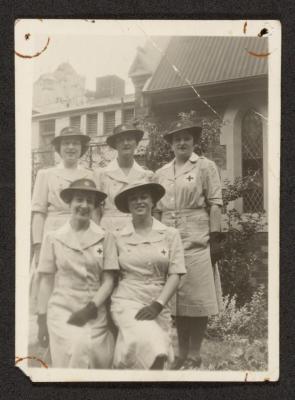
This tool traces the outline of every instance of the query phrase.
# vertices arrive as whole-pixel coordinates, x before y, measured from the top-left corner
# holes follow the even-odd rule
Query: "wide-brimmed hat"
[[[91,179],[87,179],[83,178],[75,181],[71,183],[69,187],[64,189],[60,192],[60,196],[62,200],[66,203],[70,203],[74,194],[78,191],[80,191],[90,193],[94,193],[96,198],[95,204],[97,208],[98,205],[108,196],[103,192],[99,191],[96,187],[95,183]]]
[[[133,133],[138,143],[142,138],[144,133],[141,129],[140,129],[136,127],[133,123],[124,123],[126,124],[121,124],[115,127],[113,130],[112,134],[109,135],[106,140],[107,144],[111,147],[115,149],[115,143],[117,138],[127,133]]]
[[[51,143],[52,143],[58,153],[60,153],[60,144],[62,139],[67,138],[75,138],[80,140],[82,146],[81,155],[81,156],[86,152],[88,148],[88,144],[90,140],[90,137],[86,135],[82,134],[82,132],[78,129],[74,127],[65,127],[60,131],[59,135],[54,138]]]
[[[199,123],[189,120],[177,120],[172,123],[170,127],[168,132],[163,135],[164,139],[171,144],[172,143],[172,139],[174,134],[182,131],[186,131],[190,133],[194,138],[194,141],[196,141],[200,138],[202,130],[202,125]]]
[[[132,193],[138,190],[146,190],[150,193],[153,200],[156,204],[165,194],[165,189],[161,184],[150,182],[144,182],[135,182],[128,185],[118,193],[115,197],[114,201],[116,206],[119,211],[126,213],[130,213],[128,205],[128,197]]]

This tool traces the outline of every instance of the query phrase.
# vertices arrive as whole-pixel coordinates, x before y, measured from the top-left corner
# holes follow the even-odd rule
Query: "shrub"
[[[137,122],[144,131],[148,132],[149,142],[146,149],[145,158],[145,163],[148,168],[154,171],[173,159],[174,155],[169,144],[163,139],[163,135],[169,130],[170,122],[166,121],[161,121],[153,122],[146,120],[138,120]],[[201,123],[202,127],[202,133],[200,141],[200,144],[195,146],[195,152],[200,155],[207,152],[219,142],[220,130],[223,123],[218,118],[214,118],[207,116],[202,117],[194,111],[187,113],[180,113],[177,118],[184,119],[189,119]]]
[[[253,293],[254,288],[251,277],[252,270],[258,267],[261,262],[261,250],[255,238],[256,234],[262,230],[263,226],[263,213],[251,214],[242,217],[237,210],[232,208],[232,202],[242,197],[246,191],[253,187],[253,184],[260,183],[261,178],[256,172],[246,177],[236,177],[233,182],[225,179],[223,190],[224,212],[227,225],[224,230],[227,232],[224,247],[224,256],[220,263],[220,270],[222,286],[225,295],[229,295],[229,297],[236,295],[236,301],[239,306],[250,300]],[[174,157],[170,147],[163,138],[163,134],[169,129],[169,123],[161,121],[157,123],[143,120],[138,122],[144,130],[149,133],[149,143],[147,146],[145,156],[145,162],[148,168],[152,170],[156,170],[168,162]],[[214,118],[197,116],[195,112],[191,111],[190,113],[180,113],[178,117],[184,119],[189,119],[201,121],[203,127],[200,146],[196,147],[195,151],[199,154],[210,154],[215,146],[219,144],[220,130],[223,123],[218,119]]]
[[[223,310],[216,316],[210,318],[207,331],[209,336],[221,339],[234,339],[239,336],[246,337],[251,343],[256,339],[266,338],[268,328],[267,323],[268,319],[267,314],[267,301],[264,286],[261,284],[253,294],[250,301],[242,306],[238,306],[236,294],[232,296],[226,295],[223,299]]]
[[[263,217],[263,213],[250,214],[242,216],[237,210],[226,208],[225,218],[227,222],[225,239],[224,244],[224,255],[219,264],[223,294],[231,297],[235,296],[238,307],[249,301],[255,288],[252,279],[252,271],[257,268],[262,264],[262,254],[259,242],[255,239],[257,235],[264,227]]]

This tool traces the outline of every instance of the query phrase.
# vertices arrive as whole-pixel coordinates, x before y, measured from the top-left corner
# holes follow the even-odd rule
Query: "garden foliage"
[[[255,235],[263,229],[263,213],[250,214],[242,216],[237,210],[233,208],[233,201],[243,197],[243,193],[249,189],[256,177],[253,175],[245,177],[238,177],[232,182],[225,180],[223,184],[224,218],[225,223],[224,230],[226,231],[224,247],[224,256],[220,264],[223,292],[230,297],[236,296],[236,301],[238,305],[243,305],[246,301],[250,301],[254,289],[251,279],[251,272],[254,266],[258,268],[261,261],[261,254],[259,246],[255,240]],[[145,151],[146,164],[149,169],[156,170],[168,162],[174,157],[170,146],[163,138],[163,134],[170,128],[167,122],[152,122],[144,120],[139,122],[143,129],[148,132],[149,138],[149,143]],[[185,119],[190,119],[201,123],[203,127],[200,145],[196,147],[195,151],[199,154],[207,154],[211,153],[212,148],[219,143],[220,134],[220,130],[223,123],[219,119],[206,116],[202,118],[193,111],[189,113],[181,113],[178,118]]]

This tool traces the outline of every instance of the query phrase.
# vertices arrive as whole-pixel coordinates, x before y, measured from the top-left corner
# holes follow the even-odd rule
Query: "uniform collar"
[[[147,238],[137,234],[135,231],[132,221],[129,221],[126,226],[122,229],[120,230],[119,235],[122,236],[126,237],[127,244],[128,243],[136,244],[141,243],[149,243],[156,242],[160,240],[162,240],[163,236],[162,236],[165,231],[167,230],[167,226],[163,224],[159,221],[157,219],[153,218],[153,220],[152,229]]]
[[[109,173],[107,174],[114,179],[125,183],[129,183],[132,179],[136,178],[137,172],[141,172],[145,170],[134,160],[131,168],[129,172],[128,176],[126,176],[120,167],[116,158],[109,163],[107,167],[105,167],[105,171]]]
[[[102,240],[105,236],[105,232],[102,227],[99,226],[92,221],[90,221],[89,228],[85,232],[83,239],[85,244],[81,247],[74,230],[72,228],[69,221],[55,232],[55,236],[57,240],[58,240],[68,247],[75,250],[84,250],[88,248]]]
[[[199,156],[195,153],[193,152],[190,157],[184,165],[182,169],[176,174],[176,177],[185,174],[190,171],[192,170],[192,169],[199,159]],[[173,160],[162,167],[162,171],[165,171],[165,175],[170,179],[174,180],[175,176],[174,173],[175,157]]]
[[[105,171],[112,171],[121,170],[121,169],[118,163],[117,158],[116,158],[110,162],[105,168]],[[131,169],[134,169],[133,168],[139,171],[141,171],[144,169],[134,160],[133,164]]]
[[[70,182],[72,182],[72,179],[67,176],[66,173],[67,170],[62,163],[58,163],[54,169],[53,167],[53,173],[54,171],[55,175],[61,177],[66,180]],[[82,179],[88,177],[89,171],[79,165],[78,165],[75,171],[77,173],[74,180],[78,179]]]

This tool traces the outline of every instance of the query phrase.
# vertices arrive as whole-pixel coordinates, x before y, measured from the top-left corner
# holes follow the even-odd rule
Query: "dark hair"
[[[155,196],[153,192],[148,190],[139,188],[138,190],[139,192],[148,193],[150,196],[152,200],[153,204],[152,208],[156,208],[155,207],[157,203],[157,202],[155,198]],[[135,189],[128,194],[130,195],[127,195],[127,202],[128,204],[128,200],[130,196],[137,192],[137,188],[133,188]]]
[[[80,192],[84,194],[90,194],[94,195],[94,204],[95,208],[97,208],[101,205],[102,201],[99,201],[97,196],[95,192],[90,192],[86,190],[85,191],[82,189],[78,189],[75,191],[67,193],[67,202],[70,206],[71,201],[72,203],[73,197],[78,193],[76,192]]]
[[[81,145],[81,152],[79,158],[80,158],[85,154],[89,147],[87,142],[87,144],[83,143],[83,141],[79,139],[75,139],[78,140],[79,140]],[[67,139],[67,137],[62,137],[58,142],[54,143],[54,147],[56,152],[60,155],[60,149],[61,143],[63,139]]]
[[[137,144],[137,146],[140,141],[137,134],[135,132],[129,131],[125,131],[127,132],[122,132],[121,134],[114,138],[114,145],[116,146],[117,141],[120,140],[122,141],[124,138],[124,136],[130,136],[132,135],[135,140]]]
[[[187,130],[183,130],[183,131],[176,132],[172,134],[171,141],[171,145],[173,142],[173,138],[177,135],[182,133],[186,133],[190,135],[193,139],[193,141],[194,145],[198,144],[200,142],[201,136],[200,134],[195,134]]]

